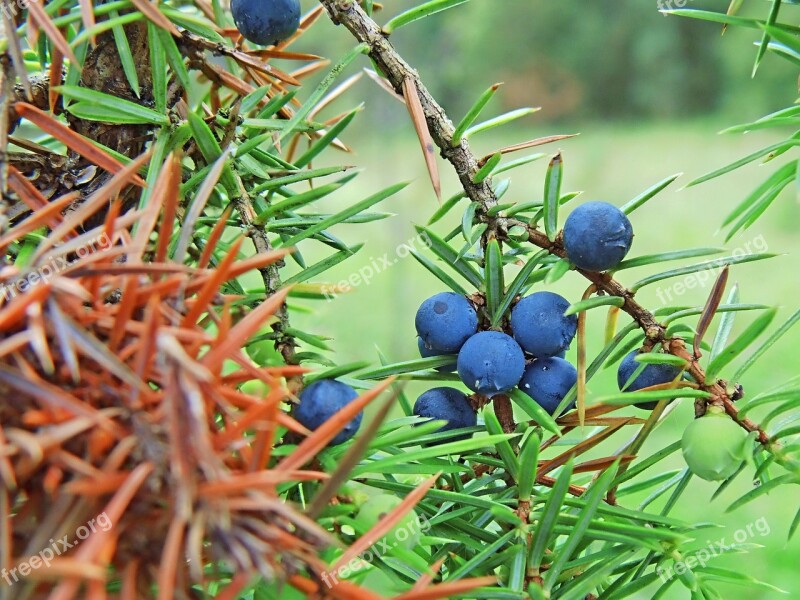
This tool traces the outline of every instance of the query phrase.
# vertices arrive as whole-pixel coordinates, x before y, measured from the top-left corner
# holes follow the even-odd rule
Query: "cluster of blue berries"
[[[577,370],[564,357],[577,332],[577,315],[564,315],[570,304],[565,298],[552,292],[540,291],[519,299],[513,307],[503,332],[482,327],[478,311],[468,297],[451,292],[441,292],[424,301],[417,311],[415,322],[420,353],[423,357],[452,356],[452,360],[437,368],[441,372],[456,372],[466,387],[484,397],[507,393],[517,387],[552,415],[577,382]],[[630,222],[622,211],[607,202],[588,202],[575,209],[564,223],[563,242],[569,260],[581,270],[597,272],[615,268],[631,248],[633,234]],[[243,35],[255,43],[271,43],[294,32],[299,14],[298,0],[233,0],[234,17]],[[320,380],[306,387],[301,394],[294,415],[308,429],[316,429],[358,396],[354,388],[335,380]],[[473,427],[477,422],[475,409],[466,394],[451,387],[436,387],[422,394],[413,407],[414,415],[448,422],[440,431]],[[629,381],[639,366],[634,351],[623,360],[618,373],[619,389],[632,391],[673,380],[681,371],[667,365],[646,365],[633,381]],[[350,439],[358,429],[362,416],[360,412],[330,443],[336,445]],[[257,24],[257,31],[244,31],[244,21]],[[260,21],[249,20],[252,8],[257,7]],[[656,403],[647,403],[639,406],[652,409]]]
[[[469,299],[453,292],[440,293],[424,301],[417,312],[415,322],[421,356],[453,356],[454,361],[443,366],[439,370],[457,371],[462,382],[471,390],[485,397],[506,393],[518,386],[552,415],[577,380],[577,371],[563,356],[576,334],[577,316],[564,316],[570,303],[558,294],[542,291],[522,298],[512,309],[508,334],[501,331],[487,330],[479,331],[478,313]],[[414,407],[415,415],[449,421],[442,431],[476,425],[475,411],[466,395],[452,388],[438,387],[421,394]]]
[[[552,415],[576,383],[578,371],[564,357],[577,331],[577,315],[564,315],[570,303],[558,294],[542,290],[520,299],[512,309],[507,331],[479,330],[479,315],[467,297],[451,292],[438,293],[421,304],[415,319],[420,354],[424,357],[453,355],[454,361],[438,367],[439,371],[456,371],[465,386],[484,397],[505,393],[517,387]],[[563,241],[569,260],[580,269],[593,272],[605,271],[618,265],[630,250],[633,234],[630,222],[619,208],[604,202],[590,202],[582,205],[570,214],[564,226]],[[438,387],[422,393],[414,407],[415,415],[449,421],[441,431],[476,425],[475,411],[466,395],[452,388]],[[643,388],[664,375],[648,366],[627,389]],[[632,374],[625,362],[625,373]],[[574,401],[567,409],[574,408]]]
[[[301,8],[299,0],[231,0],[231,12],[237,28],[243,37],[249,41],[261,45],[273,45],[288,38],[296,32],[300,23]]]

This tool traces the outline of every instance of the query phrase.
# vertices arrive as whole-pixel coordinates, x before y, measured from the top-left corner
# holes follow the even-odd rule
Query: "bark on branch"
[[[559,257],[565,257],[566,253],[560,239],[551,242],[543,232],[520,220],[489,216],[488,211],[498,203],[490,177],[477,184],[472,179],[479,169],[479,162],[465,138],[457,145],[453,145],[454,126],[443,109],[429,92],[415,70],[399,55],[381,29],[355,0],[320,0],[334,22],[345,27],[357,41],[369,45],[369,55],[397,93],[402,97],[404,81],[411,79],[415,85],[432,139],[440,149],[442,157],[450,163],[457,174],[466,195],[480,206],[475,217],[488,225],[487,234],[502,240],[512,226],[525,227],[529,242]],[[748,431],[756,431],[760,442],[767,447],[774,443],[758,425],[747,419],[740,420],[725,381],[706,382],[704,370],[679,339],[668,340],[665,335],[666,329],[653,314],[635,300],[633,293],[607,273],[592,273],[578,269],[579,273],[596,286],[598,291],[624,299],[622,310],[634,319],[642,329],[648,345],[663,344],[665,350],[687,360],[687,370],[703,390],[711,394],[710,402],[724,407],[727,413]]]

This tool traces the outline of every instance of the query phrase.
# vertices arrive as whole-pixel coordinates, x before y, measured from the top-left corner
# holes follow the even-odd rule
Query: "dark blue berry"
[[[556,293],[541,291],[522,298],[513,308],[511,316],[511,327],[514,338],[525,351],[538,358],[556,356],[566,351],[575,336],[577,329],[577,315],[563,316],[570,304],[566,299]]]
[[[238,30],[248,41],[261,45],[273,45],[286,39],[293,35],[299,27],[301,11],[299,0],[231,0],[231,10],[234,21]]]
[[[621,391],[632,392],[651,386],[672,382],[680,374],[681,369],[673,365],[665,364],[647,364],[638,376],[626,387],[624,386],[633,374],[642,364],[636,361],[635,357],[640,353],[635,349],[624,357],[619,366],[617,376],[618,387]],[[658,402],[649,402],[635,403],[637,407],[648,410],[653,410]]]
[[[421,357],[426,358],[446,355],[455,353],[437,351],[432,348],[428,348],[425,344],[422,338],[418,337],[418,347]],[[453,372],[456,368],[456,362],[454,357],[453,362],[436,368],[437,371],[442,372]]]
[[[312,383],[303,390],[299,396],[299,403],[296,407],[294,413],[296,420],[310,430],[316,430],[326,422],[334,415],[358,396],[357,392],[349,386],[336,380],[326,379]],[[348,440],[354,436],[358,429],[364,412],[360,412],[331,440],[330,445],[338,445]]]
[[[476,333],[478,324],[477,313],[471,304],[464,296],[451,292],[445,292],[434,295],[423,302],[416,314],[415,321],[416,331],[424,342],[426,347],[444,353],[457,353],[468,338]]]
[[[472,390],[488,397],[508,391],[516,386],[522,376],[525,366],[524,354],[519,345],[509,336],[503,333],[494,331],[483,331],[472,336],[465,342],[458,355],[457,370],[463,383]]]
[[[413,414],[418,416],[447,421],[447,423],[437,431],[442,432],[475,426],[477,422],[476,414],[465,394],[453,388],[447,387],[438,387],[429,390],[419,396],[413,407]],[[468,439],[472,434],[467,434],[456,439]]]
[[[574,210],[566,220],[563,231],[563,242],[569,260],[579,268],[590,272],[601,272],[617,266],[623,259],[631,248],[633,236],[632,226],[626,215],[618,208],[606,202],[587,202]]]
[[[577,382],[577,369],[563,358],[551,357],[534,360],[525,371],[519,386],[521,390],[532,398],[552,416],[561,402]],[[564,410],[570,410],[576,406],[574,401]]]

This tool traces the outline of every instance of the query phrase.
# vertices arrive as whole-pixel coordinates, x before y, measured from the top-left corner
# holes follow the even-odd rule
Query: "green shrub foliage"
[[[499,16],[494,1],[481,4],[470,22],[459,7],[469,0],[428,0],[399,11],[368,0],[305,1],[299,32],[267,50],[238,38],[227,2],[121,0],[101,3],[60,0],[23,8],[5,2],[1,139],[9,153],[2,172],[4,228],[26,218],[31,195],[47,201],[73,189],[84,200],[111,177],[112,166],[139,161],[145,188],[120,195],[120,212],[147,207],[170,157],[179,155],[181,176],[167,256],[187,267],[222,265],[232,250],[242,259],[287,248],[284,260],[224,283],[223,292],[236,296],[237,320],[288,285],[288,300],[244,347],[256,366],[290,364],[309,368],[285,381],[296,395],[313,382],[336,380],[349,392],[336,409],[382,382],[391,393],[365,412],[358,433],[308,451],[302,430],[288,431],[293,402],[281,404],[287,418],[276,427],[277,448],[267,468],[300,451],[296,466],[326,473],[326,479],[275,479],[282,501],[313,519],[338,543],[302,562],[258,574],[241,586],[240,597],[252,599],[303,597],[297,576],[331,598],[355,598],[354,584],[384,595],[406,594],[409,600],[430,582],[439,584],[438,596],[503,599],[666,597],[721,598],[720,583],[771,588],[747,573],[687,559],[709,535],[712,517],[696,524],[673,516],[682,503],[698,501],[690,487],[695,477],[719,480],[718,494],[738,478],[758,484],[730,505],[734,509],[780,486],[800,484],[796,379],[768,388],[747,381],[748,371],[796,323],[800,312],[777,324],[775,308],[742,301],[727,277],[743,262],[769,260],[772,253],[729,254],[715,248],[674,248],[649,256],[636,250],[637,210],[677,180],[668,176],[632,199],[616,199],[580,227],[582,239],[565,241],[562,226],[583,200],[563,184],[569,156],[549,148],[570,136],[523,140],[513,138],[513,124],[531,109],[498,110],[498,97],[520,98],[484,80],[442,103],[465,107],[449,117],[424,82],[435,65],[445,79],[480,55],[502,59],[512,76],[540,68],[541,84],[579,85],[590,105],[605,102],[634,115],[655,100],[649,78],[633,87],[631,73],[657,71],[659,79],[678,83],[691,111],[717,101],[715,61],[700,33],[717,36],[718,28],[697,28],[687,17],[748,30],[758,37],[755,66],[772,55],[800,63],[800,32],[775,0],[762,17],[676,7],[652,35],[626,26],[648,3],[587,4],[588,15],[567,19],[556,5],[537,1],[536,44],[559,43],[569,27],[571,49],[559,65],[536,65],[536,54],[519,58],[513,40],[530,34],[526,20]],[[424,247],[411,251],[421,272],[429,272],[478,319],[453,347],[419,346],[424,355],[340,363],[330,339],[295,326],[292,317],[345,291],[325,283],[327,272],[363,249],[354,225],[392,217],[379,206],[406,186],[397,182],[359,198],[350,191],[359,172],[348,152],[348,130],[361,108],[350,78],[361,68],[398,100],[397,113],[420,137],[423,160],[431,176],[431,215],[414,216]],[[754,161],[782,163],[722,221],[729,239],[753,224],[797,177],[797,133],[693,182],[697,184]],[[655,448],[650,434],[683,403],[692,403],[697,417],[720,420],[737,444],[736,460],[714,465],[714,454],[682,459],[680,439]],[[644,286],[724,266],[704,306],[644,307],[635,296]],[[407,379],[462,390],[477,418],[453,430],[439,404],[425,409],[443,417],[416,416],[402,384]],[[584,281],[584,296],[566,299],[553,319],[533,310],[512,327],[512,314],[523,298],[550,289],[562,277]],[[550,162],[536,194],[510,192],[509,179],[517,168],[538,160]],[[224,563],[204,565],[206,578],[189,584],[213,598],[238,576]],[[325,31],[349,48],[329,63],[314,55],[314,31],[328,18],[339,27]],[[21,266],[49,235],[44,227],[7,246],[4,264]],[[586,385],[606,367],[615,372],[627,360],[618,393],[598,397]],[[743,131],[795,124],[800,109],[791,106],[732,129]],[[469,141],[496,127],[508,137],[507,146],[484,156],[475,155]],[[414,29],[427,42],[409,51],[410,65],[393,46],[396,37]],[[587,351],[586,319],[606,320],[601,351]],[[589,47],[581,32],[593,26],[608,30],[604,48]],[[697,426],[686,454],[714,446]],[[676,33],[687,57],[661,57]],[[546,334],[557,340],[535,356],[526,350]],[[460,26],[455,39],[436,35],[448,18]],[[455,171],[460,185],[441,184],[444,169]],[[502,337],[503,351],[473,342]],[[325,427],[316,413],[302,419],[311,428]],[[313,263],[305,258],[311,247],[326,254]],[[110,589],[119,589],[122,573],[110,573]],[[588,59],[600,56],[605,70],[599,74]],[[567,249],[581,247],[580,269]],[[426,318],[436,326],[437,306],[430,306]],[[655,45],[652,53],[635,51],[642,44]],[[206,257],[206,242],[222,236]],[[246,393],[268,392],[250,382]],[[152,260],[153,239],[142,260]],[[455,214],[458,226],[441,225]],[[304,53],[290,45],[302,38]]]

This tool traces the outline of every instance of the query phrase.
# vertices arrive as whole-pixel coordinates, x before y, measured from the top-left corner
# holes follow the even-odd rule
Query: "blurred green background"
[[[798,308],[798,198],[785,192],[756,224],[724,245],[723,217],[775,167],[754,164],[708,183],[682,190],[688,181],[788,135],[791,131],[754,132],[747,135],[717,135],[726,126],[749,121],[794,103],[797,95],[797,68],[769,54],[754,80],[751,75],[758,32],[731,28],[723,37],[719,25],[660,15],[655,0],[475,0],[396,32],[391,39],[456,121],[492,82],[506,82],[486,113],[487,117],[521,106],[542,107],[537,114],[472,140],[473,148],[481,155],[508,144],[557,133],[580,133],[579,137],[543,148],[548,154],[562,149],[565,162],[565,191],[583,191],[575,203],[599,198],[620,205],[669,174],[684,173],[677,182],[632,215],[636,238],[630,256],[698,246],[725,246],[731,251],[768,251],[783,254],[775,259],[733,267],[729,283],[739,283],[742,301],[779,305],[778,324]],[[437,207],[416,138],[404,107],[365,77],[325,112],[330,117],[364,100],[366,107],[343,139],[356,151],[334,159],[365,169],[358,179],[324,202],[333,210],[400,180],[413,184],[378,208],[396,214],[392,219],[336,230],[349,243],[367,240],[361,252],[329,272],[328,282],[334,283],[374,264],[384,265],[370,280],[332,302],[304,302],[294,318],[297,325],[331,337],[337,361],[377,360],[377,347],[393,361],[417,358],[413,318],[420,302],[443,287],[411,257],[400,258],[396,250],[414,238],[413,224],[424,224]],[[759,520],[771,530],[746,540],[763,547],[719,559],[714,564],[748,573],[787,591],[790,597],[800,596],[800,535],[787,544],[787,533],[797,507],[797,488],[791,485],[728,514],[724,509],[753,485],[746,473],[712,503],[715,485],[695,479],[673,515],[691,520],[719,522],[719,530],[705,530],[698,544],[726,539],[731,542],[736,531]],[[798,374],[800,329],[786,335],[742,381],[748,396],[765,391]],[[322,19],[297,48],[336,58],[353,46],[348,33]],[[709,292],[713,276],[703,285],[677,295],[672,280],[644,288],[639,297],[646,306],[657,309],[670,292],[673,305],[702,306]],[[512,183],[504,201],[540,200],[547,158],[511,172]],[[678,438],[693,414],[687,401],[671,414],[643,450],[644,456]],[[588,320],[590,357],[601,348],[605,311],[593,311]],[[589,384],[590,397],[616,390],[614,368],[601,371]],[[576,301],[587,284],[569,274],[551,288]],[[724,598],[780,598],[785,596],[764,589],[722,588]],[[416,3],[410,0],[386,0],[379,23]],[[445,198],[459,188],[446,163],[440,162]],[[648,267],[623,272],[619,279],[629,284],[655,271]],[[443,235],[459,222],[458,210],[434,229]],[[327,255],[328,249],[305,247],[308,264]],[[747,2],[743,10],[766,16],[767,2]],[[726,2],[689,2],[690,6],[725,10]],[[739,314],[734,335],[753,319],[753,314]],[[666,597],[688,598],[686,590],[677,583]],[[427,386],[412,383],[407,390],[412,401]],[[617,436],[606,450],[618,449],[630,433]],[[622,503],[635,508],[643,497],[627,496]],[[668,463],[669,468],[683,468],[679,454]],[[640,596],[650,598],[654,587]],[[663,507],[663,500],[648,509]]]

